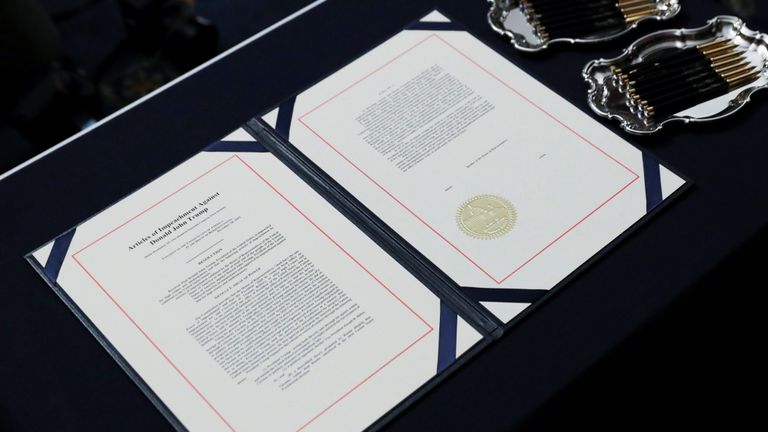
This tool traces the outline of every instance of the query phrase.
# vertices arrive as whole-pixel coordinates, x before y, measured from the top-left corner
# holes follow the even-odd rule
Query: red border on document
[[[345,88],[309,111],[298,117],[298,121],[358,171],[366,177],[407,211],[459,253],[484,274],[499,285],[512,276],[548,249],[555,243],[574,229],[626,189],[640,178],[638,174],[567,125],[519,91],[482,66],[476,61],[437,34],[433,33],[427,37]],[[304,121],[306,117],[348,90],[386,67],[402,57],[420,45],[433,38],[440,41],[458,53],[467,60],[550,118],[555,122],[575,135],[582,141],[589,145],[632,174],[634,178],[585,216],[517,267],[509,274],[498,279],[493,276],[474,260],[418,215],[382,185],[359,167]]]
[[[187,183],[167,196],[90,243],[72,255],[73,260],[80,266],[89,277],[150,343],[171,366],[190,386],[193,390],[212,410],[230,430],[235,431],[233,427],[216,408],[162,350],[148,334],[85,267],[77,256],[103,239],[165,201],[179,192],[228,162],[236,159],[244,165],[290,206],[294,209],[308,222],[316,228],[332,243],[337,247],[358,266],[406,308],[427,327],[427,331],[399,352],[376,369],[357,384],[319,412],[297,430],[300,431],[304,429],[369,380],[387,366],[427,336],[435,329],[413,309],[330,236],[319,226],[279,191],[252,167],[237,155],[233,155]]]

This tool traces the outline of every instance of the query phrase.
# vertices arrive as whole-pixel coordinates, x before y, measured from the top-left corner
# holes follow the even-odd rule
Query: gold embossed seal
[[[516,211],[513,205],[505,199],[494,195],[480,195],[471,198],[464,202],[459,208],[457,212],[457,221],[458,225],[463,232],[468,235],[475,238],[485,240],[498,238],[509,232],[513,227],[516,221],[517,217]]]

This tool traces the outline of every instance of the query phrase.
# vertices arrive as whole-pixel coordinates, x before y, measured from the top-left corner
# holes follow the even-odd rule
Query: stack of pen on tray
[[[745,55],[744,51],[728,39],[722,39],[695,46],[675,50],[658,57],[635,64],[625,70],[614,66],[611,69],[626,92],[630,105],[636,106],[648,117],[660,117],[669,116],[725,94],[756,81],[761,76],[761,68],[754,66]]]
[[[657,16],[660,12],[658,0],[520,0],[522,5],[531,24],[536,30],[540,38],[545,41],[561,38],[582,38],[612,32],[621,31],[640,19],[650,16]]]

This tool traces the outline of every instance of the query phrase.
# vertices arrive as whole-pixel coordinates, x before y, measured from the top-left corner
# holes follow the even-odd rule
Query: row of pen
[[[755,91],[768,87],[768,35],[749,29],[741,19],[731,16],[717,16],[700,28],[663,30],[645,36],[635,41],[619,57],[592,61],[583,69],[583,75],[589,86],[588,104],[598,115],[618,120],[625,131],[637,134],[649,134],[659,130],[667,123],[676,121],[687,122],[709,121],[727,116],[741,108]],[[493,4],[489,13],[489,22],[494,30],[508,37],[517,49],[530,52],[542,51],[556,44],[598,43],[616,38],[634,29],[645,21],[666,21],[677,15],[681,9],[680,0],[488,0]]]

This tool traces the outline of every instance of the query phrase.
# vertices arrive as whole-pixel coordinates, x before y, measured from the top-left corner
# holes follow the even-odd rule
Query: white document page
[[[365,428],[436,374],[440,300],[269,153],[201,153],[78,227],[58,277],[58,284],[183,424],[191,430],[293,431],[298,430],[350,431]],[[460,320],[458,355],[480,339],[479,335]],[[51,248],[50,244],[33,255],[43,264]]]
[[[642,153],[464,31],[404,31],[296,97],[292,114],[288,140],[458,283],[469,287],[541,289],[552,287],[647,213]],[[663,193],[665,198],[685,182],[661,166]],[[264,118],[274,124],[275,111]],[[509,320],[518,310],[500,318]]]

